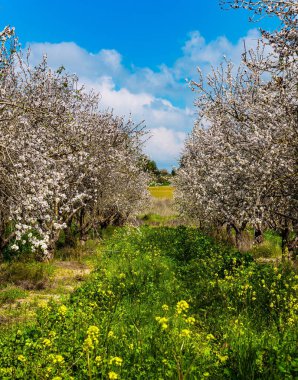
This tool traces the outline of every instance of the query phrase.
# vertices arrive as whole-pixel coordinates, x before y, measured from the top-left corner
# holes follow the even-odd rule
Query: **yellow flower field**
[[[152,197],[162,199],[173,199],[174,191],[174,187],[172,186],[151,186],[150,188],[149,186],[149,191]]]

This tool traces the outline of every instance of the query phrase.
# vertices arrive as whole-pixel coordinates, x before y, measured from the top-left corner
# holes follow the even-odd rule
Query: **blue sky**
[[[261,25],[248,23],[248,14],[242,10],[234,11],[222,11],[217,0],[124,0],[72,1],[0,0],[1,26],[9,25],[14,26],[24,48],[30,45],[32,63],[37,63],[45,52],[48,56],[49,64],[54,68],[64,65],[68,71],[76,73],[87,88],[93,88],[101,93],[101,108],[113,108],[115,113],[127,115],[131,112],[133,119],[137,122],[144,120],[152,136],[144,149],[162,167],[170,168],[177,163],[186,136],[190,131],[196,116],[193,104],[195,96],[188,87],[185,79],[196,79],[196,67],[200,66],[206,75],[212,65],[218,65],[224,54],[239,64],[244,38],[248,47],[255,46],[258,36],[257,28]],[[262,27],[270,28],[271,20],[262,20]]]

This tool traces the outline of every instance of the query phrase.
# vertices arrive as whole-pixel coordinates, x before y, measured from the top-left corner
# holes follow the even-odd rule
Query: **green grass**
[[[255,262],[251,256],[216,243],[196,229],[183,227],[175,228],[163,227],[157,228],[144,227],[136,229],[127,228],[116,230],[103,249],[98,252],[98,266],[85,283],[73,292],[69,300],[63,303],[53,301],[37,310],[36,322],[4,328],[0,337],[0,379],[117,379],[222,379],[245,380],[296,379],[298,375],[298,322],[297,318],[298,302],[298,287],[297,276],[290,265],[275,266]]]
[[[22,299],[27,297],[27,292],[17,287],[10,286],[0,290],[0,305],[6,304],[10,304],[14,302],[19,299]]]
[[[155,187],[151,187],[149,188],[151,195],[151,201],[148,205],[143,214],[138,216],[138,218],[142,223],[146,225],[157,226],[173,226],[179,223],[178,220],[178,216],[174,206],[173,197],[173,187],[169,186],[159,186]]]
[[[162,216],[159,214],[149,213],[139,217],[140,221],[141,219],[145,225],[150,225],[161,226],[169,224],[174,221],[175,221],[176,217],[175,215],[168,215]]]
[[[48,285],[53,274],[55,269],[53,265],[49,263],[34,262],[27,262],[29,263],[21,262],[12,262],[6,263],[1,265],[0,281],[0,285],[7,284],[13,284],[21,287],[24,289],[43,289]]]
[[[45,305],[52,299],[60,302],[78,287],[88,278],[89,274],[94,268],[98,266],[98,252],[101,248],[99,241],[89,240],[86,244],[75,247],[67,247],[61,248],[55,252],[55,258],[50,262],[37,262],[33,261],[25,262],[10,261],[0,265],[0,326],[6,326],[28,322],[32,322],[35,318],[35,312],[39,305]],[[111,230],[107,234],[111,235]]]
[[[256,258],[281,258],[282,253],[281,246],[281,238],[278,234],[271,230],[266,230],[268,231],[265,231],[263,236],[264,240],[263,242],[259,244],[254,246],[250,251],[252,255]]]

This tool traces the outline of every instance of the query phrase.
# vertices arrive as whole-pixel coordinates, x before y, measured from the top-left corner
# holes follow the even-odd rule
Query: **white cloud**
[[[31,56],[31,62],[34,64],[38,63],[43,55],[46,54],[48,58],[48,62],[51,67],[57,68],[63,65],[68,71],[76,74],[80,77],[84,77],[92,79],[105,75],[119,76],[123,74],[124,68],[121,63],[122,57],[116,50],[101,49],[97,54],[90,53],[73,42],[62,42],[57,44],[45,43],[36,43],[30,44]]]
[[[238,40],[236,44],[232,44],[225,36],[220,36],[216,39],[207,43],[199,31],[194,31],[189,34],[189,38],[186,42],[182,49],[184,55],[178,58],[173,68],[176,77],[184,77],[192,79],[195,79],[196,75],[196,68],[199,66],[204,74],[206,74],[210,71],[210,67],[219,65],[225,56],[233,61],[236,66],[241,62],[242,54],[244,50],[244,43],[247,50],[256,47],[260,36],[258,29],[252,29],[243,37]]]
[[[146,125],[151,131],[152,137],[147,144],[146,151],[151,157],[163,165],[169,167],[174,164],[181,150],[185,136],[191,130],[195,117],[195,111],[193,107],[194,95],[188,87],[185,78],[196,79],[197,74],[196,69],[199,65],[204,74],[209,73],[211,65],[217,66],[221,62],[224,55],[236,64],[240,63],[245,41],[247,50],[256,46],[259,35],[258,31],[254,29],[248,32],[246,36],[240,39],[234,45],[225,36],[221,36],[213,41],[207,42],[198,31],[191,32],[182,49],[182,53],[171,68],[163,64],[155,71],[147,67],[124,67],[121,54],[115,50],[102,49],[97,53],[91,53],[80,47],[73,42],[64,42],[56,44],[46,43],[31,43],[31,64],[36,64],[40,61],[43,54],[47,54],[49,65],[54,68],[65,66],[68,72],[76,73],[87,88],[92,88],[101,93],[101,105],[102,109],[111,108],[118,114],[127,115],[131,113],[136,123],[145,120]]]
[[[152,137],[148,142],[145,151],[157,160],[160,164],[167,166],[169,161],[174,163],[179,159],[179,155],[183,148],[184,141],[186,137],[186,133],[172,130],[164,127],[156,128],[151,130]]]
[[[96,80],[91,82],[89,78],[82,79],[82,81],[86,87],[92,88],[98,91],[102,95],[101,102],[101,108],[113,108],[117,114],[126,115],[130,113],[137,115],[141,115],[143,111],[145,106],[150,106],[154,100],[154,96],[144,92],[134,93],[123,87],[118,90],[116,89],[116,85],[113,81],[112,77],[108,76],[103,76]]]

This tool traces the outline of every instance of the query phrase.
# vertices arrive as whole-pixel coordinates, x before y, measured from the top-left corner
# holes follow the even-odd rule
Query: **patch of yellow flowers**
[[[162,329],[164,330],[168,328],[168,323],[169,319],[165,317],[161,317],[157,316],[156,318],[155,316],[155,320],[160,324]]]
[[[177,314],[187,313],[185,312],[187,312],[189,308],[189,304],[184,300],[182,300],[178,302],[176,306],[176,310]]]
[[[61,305],[58,310],[59,315],[64,317],[66,314],[68,309],[67,308],[65,305]]]
[[[118,357],[112,357],[109,362],[110,365],[113,365],[114,364],[118,366],[122,366],[123,360],[122,358]]]
[[[108,374],[110,380],[115,380],[119,378],[117,373],[116,373],[112,371],[111,370]]]

